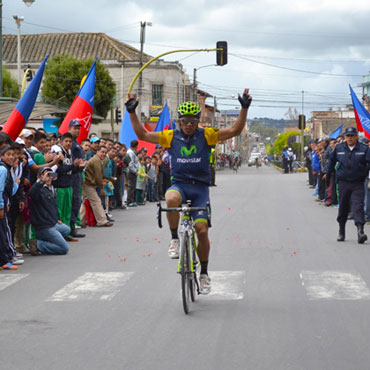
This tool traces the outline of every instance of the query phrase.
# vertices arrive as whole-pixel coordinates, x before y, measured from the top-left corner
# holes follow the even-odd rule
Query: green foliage
[[[4,65],[3,65],[2,69],[3,79],[3,96],[6,97],[20,98],[20,93],[17,81],[16,80],[12,78],[10,73]]]
[[[84,60],[80,60],[68,55],[58,55],[48,60],[43,79],[42,95],[45,97],[55,101],[60,101],[70,106],[79,90],[82,77],[87,74],[94,60],[92,59]],[[109,74],[108,70],[98,61],[96,67],[96,79],[94,105],[94,113],[105,118],[112,105],[115,94],[115,84]]]
[[[300,135],[301,133],[297,131],[290,131],[279,135],[276,140],[275,140],[273,149],[273,153],[279,155],[282,153],[282,149],[289,144],[288,143],[289,138],[293,136]],[[297,144],[293,143],[291,143],[291,145],[293,148],[293,150],[297,149]]]

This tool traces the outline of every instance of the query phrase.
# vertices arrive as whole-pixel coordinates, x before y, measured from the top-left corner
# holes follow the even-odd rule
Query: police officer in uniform
[[[338,162],[336,172],[339,188],[339,210],[337,220],[339,224],[339,233],[337,241],[345,241],[345,226],[351,207],[351,201],[354,221],[357,228],[358,236],[358,243],[361,244],[367,240],[367,236],[364,232],[364,226],[365,222],[364,213],[364,183],[369,171],[370,159],[370,152],[369,147],[363,144],[358,141],[358,130],[354,127],[347,127],[344,133],[345,142],[337,145],[330,155],[326,173],[326,181],[330,181],[331,173]]]

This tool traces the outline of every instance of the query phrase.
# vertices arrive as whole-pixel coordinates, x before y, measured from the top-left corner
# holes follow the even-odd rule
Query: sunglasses
[[[183,117],[185,118],[180,118],[180,122],[184,124],[190,124],[188,123],[195,124],[199,122],[199,118],[195,118]]]

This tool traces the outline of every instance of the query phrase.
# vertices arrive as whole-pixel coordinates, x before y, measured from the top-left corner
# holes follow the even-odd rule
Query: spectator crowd
[[[144,206],[146,202],[154,202],[164,199],[164,195],[170,184],[170,166],[168,153],[158,145],[153,155],[148,156],[146,147],[139,150],[137,140],[131,141],[130,147],[110,139],[103,139],[92,133],[80,145],[77,141],[81,126],[78,120],[72,120],[69,124],[69,131],[62,135],[48,134],[42,129],[28,128],[23,130],[18,138],[14,141],[5,133],[0,131],[0,270],[15,270],[24,263],[23,255],[29,253],[34,256],[41,254],[66,254],[69,250],[68,242],[75,242],[84,237],[82,230],[88,226],[105,227],[114,227],[114,221],[111,211]]]

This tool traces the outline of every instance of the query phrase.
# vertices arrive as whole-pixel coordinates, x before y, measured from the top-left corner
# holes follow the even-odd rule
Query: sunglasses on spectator
[[[188,123],[195,124],[199,122],[199,118],[195,118],[183,117],[185,118],[180,118],[180,122],[184,124],[190,124]]]

